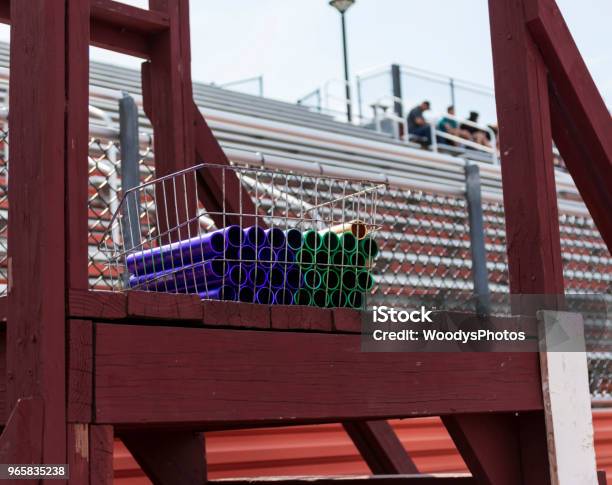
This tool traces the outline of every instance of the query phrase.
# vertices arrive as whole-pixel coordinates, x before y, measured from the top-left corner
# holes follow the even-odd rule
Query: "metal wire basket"
[[[184,293],[197,293],[203,299],[217,299],[266,304],[289,304],[362,308],[375,283],[371,270],[378,252],[376,237],[377,200],[385,185],[361,181],[304,175],[233,165],[201,164],[125,191],[99,246],[107,258],[113,289]],[[215,184],[201,184],[204,176]]]

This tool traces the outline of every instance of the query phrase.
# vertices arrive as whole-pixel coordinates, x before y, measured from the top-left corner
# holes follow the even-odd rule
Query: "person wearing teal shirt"
[[[437,130],[456,136],[468,139],[470,138],[470,134],[458,126],[458,122],[453,118],[445,116],[439,120],[437,126]],[[455,113],[454,106],[450,105],[447,109],[448,114],[454,117]],[[456,145],[457,143],[453,141],[446,139],[442,139],[442,143],[451,144]]]

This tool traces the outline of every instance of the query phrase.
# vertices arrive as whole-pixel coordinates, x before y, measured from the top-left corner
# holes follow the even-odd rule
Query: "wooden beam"
[[[148,37],[139,32],[127,31],[116,25],[100,20],[97,21],[92,19],[90,23],[91,41],[91,45],[101,48],[144,59],[149,59],[151,54]]]
[[[89,425],[89,473],[91,485],[112,485],[113,481],[113,464],[114,432],[112,426]]]
[[[599,168],[590,151],[591,145],[585,138],[584,129],[571,114],[555,85],[550,81],[549,86],[550,107],[552,131],[555,142],[572,177],[608,249],[612,253],[612,218],[607,216],[612,212],[612,194],[609,188],[612,184],[612,163]]]
[[[476,485],[481,483],[469,476],[457,474],[448,474],[408,475],[404,474],[383,476],[385,475],[368,476],[316,477],[285,477],[257,478],[213,480],[207,482],[212,485],[430,485]]]
[[[466,353],[444,354],[406,353],[361,353],[360,336],[318,333],[159,327],[132,325],[96,324],[94,362],[95,421],[103,424],[132,425],[157,424],[194,426],[200,428],[222,425],[262,426],[268,424],[287,424],[434,415],[467,412],[492,412],[542,409],[542,404],[537,353]]]
[[[344,428],[370,469],[372,473],[379,475],[406,474],[418,474],[419,472],[416,466],[409,456],[392,427],[385,421],[354,421],[342,423]]]
[[[144,9],[110,0],[90,0],[91,6],[91,17],[95,22],[102,21],[115,26],[120,29],[126,31],[140,32],[146,34],[154,34],[162,32],[168,29],[170,25],[170,21],[167,12],[151,9]]]
[[[594,220],[609,248],[612,252],[612,221],[609,216],[612,211],[612,194],[610,190],[612,186],[612,118],[593,80],[565,22],[561,13],[554,0],[536,0],[527,5],[526,18],[529,31],[539,49],[550,76],[550,80],[555,92],[555,103],[553,123],[553,135],[562,156]],[[562,124],[567,129],[560,129]]]
[[[114,436],[112,426],[91,425],[86,423],[74,423],[68,425],[68,460],[70,475],[68,483],[72,485],[113,485],[113,458]]]
[[[147,431],[132,431],[120,433],[121,439],[147,476],[156,485],[173,485],[178,483],[186,485],[202,485],[207,483],[204,434],[191,431],[177,431],[149,430]]]
[[[88,206],[89,170],[88,161],[89,145],[89,41],[90,37],[89,24],[89,1],[69,0],[67,4],[66,55],[66,141],[66,185],[67,197],[70,203],[66,205],[66,275],[68,288],[85,289],[89,287],[88,272]]]
[[[541,54],[527,29],[526,14],[534,3],[524,0],[489,0],[489,5],[497,111],[501,144],[501,158],[510,287],[512,294],[563,295],[564,291],[556,191],[552,155],[552,140],[548,92],[548,73]],[[458,446],[472,473],[484,483],[494,483],[501,472],[506,477],[520,477],[523,485],[550,484],[546,434],[543,411],[518,419],[514,428],[509,429],[503,416],[493,418],[493,422],[481,432],[474,431],[471,421],[464,416],[449,417],[444,422],[455,437],[462,436]],[[502,428],[507,432],[504,437],[508,445],[508,470],[503,471],[503,452],[494,443],[501,435],[494,430]],[[557,301],[554,297],[550,303],[553,309]]]
[[[70,320],[68,331],[68,357],[67,380],[67,407],[66,414],[68,423],[88,423],[92,421],[93,396],[93,326],[90,321],[78,320]]]
[[[66,463],[66,392],[65,379],[66,331],[65,307],[67,299],[65,271],[65,203],[67,199],[65,190],[66,168],[65,150],[66,80],[66,3],[32,0],[27,2],[11,1],[11,66],[10,73],[11,153],[9,205],[10,224],[8,258],[12,277],[9,283],[8,331],[7,335],[8,407],[13,407],[20,398],[33,396],[44,401],[44,414],[41,463]]]
[[[442,421],[462,456],[471,473],[484,485],[511,485],[522,483],[522,475],[520,463],[520,442],[515,430],[519,422],[519,418],[513,414],[500,414],[482,415],[467,414],[460,416],[442,416]]]
[[[10,24],[10,0],[0,0],[0,23]]]
[[[151,36],[167,30],[169,26],[169,18],[166,13],[152,10],[147,10],[109,0],[91,0],[91,42],[95,46],[142,58],[149,59],[151,55],[151,49],[149,40]]]
[[[44,463],[43,458],[44,405],[41,398],[24,398],[18,400],[8,420],[0,438],[0,462],[7,464],[13,463],[26,464]]]
[[[68,485],[90,485],[89,474],[89,425],[85,423],[69,423],[67,426],[67,447],[68,451],[67,456],[67,463],[69,467],[69,476]]]
[[[187,38],[189,33],[188,18],[188,3],[184,0],[150,0],[150,9],[168,14],[170,24],[169,29],[151,37],[151,61],[142,64],[143,107],[153,126],[155,143],[155,169],[157,178],[162,177],[195,166],[195,154],[193,149],[194,127],[191,105],[193,101],[189,47],[182,44],[181,30],[187,29]],[[197,222],[198,204],[195,174],[188,174],[171,178],[156,185],[157,217],[163,244],[189,238],[197,235],[199,230]]]
[[[606,472],[605,470],[600,470],[597,472],[598,484],[599,485],[607,485],[607,481]]]
[[[234,171],[227,168],[206,168],[198,172],[199,186],[198,193],[204,206],[211,212],[216,213],[212,217],[217,225],[232,224],[238,224],[246,227],[255,224],[257,211],[249,193],[241,184]],[[214,164],[229,168],[229,160],[222,149],[196,104],[192,101],[192,108],[195,130],[195,154],[198,162]],[[260,217],[257,221],[258,225],[266,227],[265,221]],[[224,217],[220,216],[222,212],[228,212]]]
[[[496,99],[501,145],[501,160],[510,284],[510,292],[518,294],[563,294],[563,269],[561,257],[557,202],[552,155],[552,140],[549,109],[547,71],[540,53],[528,32],[525,23],[524,10],[528,8],[526,0],[490,0],[489,4],[494,66]]]

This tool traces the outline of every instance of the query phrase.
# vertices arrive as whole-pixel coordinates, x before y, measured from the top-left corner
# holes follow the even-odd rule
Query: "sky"
[[[264,95],[292,102],[330,80],[343,78],[340,20],[338,12],[327,4],[327,0],[190,0],[193,81],[223,83],[263,75]],[[398,63],[493,87],[493,80],[487,0],[357,0],[346,14],[350,71],[352,76],[369,68]],[[612,108],[612,50],[607,35],[612,24],[612,0],[557,0],[592,75],[608,106]],[[445,108],[448,87],[416,81],[404,88],[409,102],[431,97],[436,111]],[[92,59],[138,67],[138,60],[98,49],[92,49]],[[388,86],[387,77],[364,83],[365,98],[387,95]],[[146,7],[147,0],[125,0],[121,2]],[[333,83],[329,89],[332,94],[341,94],[342,85]],[[463,108],[479,104],[480,100],[471,99],[463,102]],[[243,87],[244,91],[255,92],[255,83]]]

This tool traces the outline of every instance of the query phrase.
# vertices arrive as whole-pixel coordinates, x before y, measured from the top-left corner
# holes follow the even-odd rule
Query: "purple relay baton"
[[[274,304],[274,295],[272,291],[267,287],[263,287],[258,289],[256,293],[255,298],[256,303],[265,304]]]
[[[275,292],[274,297],[274,303],[284,305],[289,305],[293,303],[294,297],[294,292],[288,289],[284,288],[280,288]]]
[[[274,249],[280,249],[285,245],[286,241],[285,233],[281,229],[277,228],[271,228],[266,230],[265,231],[267,241],[270,247]]]
[[[163,292],[186,292],[197,287],[206,289],[209,286],[217,286],[222,283],[224,278],[226,265],[225,260],[218,258],[206,261],[181,269],[165,271],[142,276],[131,276],[129,279],[129,285],[131,288]]]
[[[130,273],[137,276],[164,271],[199,262],[217,256],[230,256],[236,253],[236,249],[240,247],[243,237],[243,233],[239,226],[234,225],[207,234],[170,244],[129,254],[126,258],[126,264]]]
[[[253,288],[253,287],[246,285],[241,287],[240,286],[238,293],[238,301],[248,303],[253,303],[255,298],[255,292]]]
[[[262,287],[268,284],[269,272],[263,265],[258,264],[253,266],[249,269],[248,278],[248,284],[252,287]]]
[[[302,271],[300,269],[297,265],[289,265],[286,270],[285,274],[285,278],[286,286],[291,289],[296,290],[301,288]]]
[[[238,287],[243,285],[247,283],[249,270],[247,265],[242,264],[238,263],[230,263],[228,272],[227,273],[227,278],[230,284],[234,285]]]
[[[199,292],[198,294],[201,299],[223,300],[230,301],[235,301],[237,296],[236,291],[234,287],[229,285],[224,285],[217,288],[204,292]]]
[[[295,261],[295,251],[286,246],[282,248],[275,251],[276,258],[275,258],[277,262],[284,263],[291,263]]]
[[[244,230],[244,244],[249,246],[253,248],[257,248],[264,245],[266,241],[266,234],[263,227],[259,226],[250,226]]]

